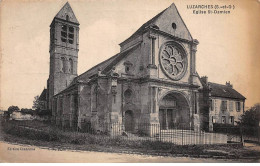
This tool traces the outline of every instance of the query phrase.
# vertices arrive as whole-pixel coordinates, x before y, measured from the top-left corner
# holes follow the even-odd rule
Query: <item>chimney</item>
[[[206,76],[202,76],[201,79],[208,87],[208,77]]]
[[[226,81],[226,86],[227,86],[231,88],[233,88],[233,85],[229,83],[231,82],[229,80],[227,83]]]

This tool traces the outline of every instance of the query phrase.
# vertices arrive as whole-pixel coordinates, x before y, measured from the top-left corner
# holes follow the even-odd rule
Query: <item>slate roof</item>
[[[47,97],[47,89],[44,89],[41,94],[39,98],[40,101],[46,101]]]
[[[100,63],[83,73],[77,77],[76,77],[72,83],[72,84],[76,82],[75,81],[83,79],[87,79],[93,75],[98,73],[99,68],[100,69],[102,74],[106,74],[108,72],[119,62],[127,56],[139,46],[141,44],[138,44],[123,52],[121,52],[104,61]]]
[[[209,82],[208,83],[211,90],[211,96],[216,97],[230,98],[235,99],[244,99],[242,100],[246,99],[246,98],[234,89],[232,87],[225,85]]]

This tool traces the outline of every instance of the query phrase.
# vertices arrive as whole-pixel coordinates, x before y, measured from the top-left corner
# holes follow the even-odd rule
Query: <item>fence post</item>
[[[260,143],[260,131],[259,133],[260,129],[260,127],[259,125],[257,129],[258,137],[257,135],[258,139],[258,143]]]
[[[182,146],[183,144],[183,125],[182,127]]]
[[[240,136],[241,136],[240,140],[243,146],[244,146],[243,135],[243,128],[244,127],[240,126]]]

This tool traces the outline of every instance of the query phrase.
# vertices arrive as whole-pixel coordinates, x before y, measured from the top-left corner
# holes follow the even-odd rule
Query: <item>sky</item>
[[[120,51],[119,43],[123,41],[136,31],[141,25],[166,8],[174,2],[180,14],[193,37],[199,41],[196,62],[197,71],[200,76],[207,75],[210,82],[214,82],[224,84],[229,80],[234,88],[246,97],[246,106],[248,107],[260,102],[260,72],[259,68],[260,56],[260,2],[257,0],[243,0],[239,1],[235,0],[216,1],[212,0],[138,0],[68,0],[80,24],[79,41],[78,75],[89,69],[93,66],[107,59]],[[35,96],[40,95],[47,82],[49,71],[49,25],[57,13],[67,1],[63,0],[2,0],[0,3],[0,53],[1,57],[0,80],[0,109],[6,109],[12,105],[16,105],[20,108],[31,108]],[[234,5],[236,9],[232,9],[230,14],[193,14],[193,9],[187,9],[187,5]]]

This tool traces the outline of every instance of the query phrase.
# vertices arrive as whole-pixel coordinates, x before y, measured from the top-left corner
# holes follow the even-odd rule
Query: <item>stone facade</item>
[[[155,124],[159,126],[163,129],[170,129],[176,127],[182,127],[197,130],[201,130],[202,118],[200,108],[201,89],[203,89],[200,79],[196,71],[196,53],[198,42],[195,38],[194,40],[178,12],[176,6],[173,4],[140,27],[134,34],[120,44],[120,52],[109,59],[95,66],[81,75],[77,76],[78,43],[79,29],[79,24],[69,4],[67,2],[59,13],[55,17],[50,27],[51,40],[50,45],[50,76],[48,80],[48,106],[52,111],[53,119],[57,125],[73,125],[77,128],[83,129],[82,121],[89,123],[94,130],[106,130],[106,132],[112,132],[110,127],[100,129],[99,126],[106,126],[106,124],[118,123],[121,124],[119,130],[136,133],[135,132],[142,131],[150,135],[155,134],[149,128],[143,129],[141,124]],[[69,38],[71,32],[74,38]],[[63,32],[67,32],[67,37]],[[67,119],[68,124],[64,124]],[[73,28],[73,32],[69,28]]]

